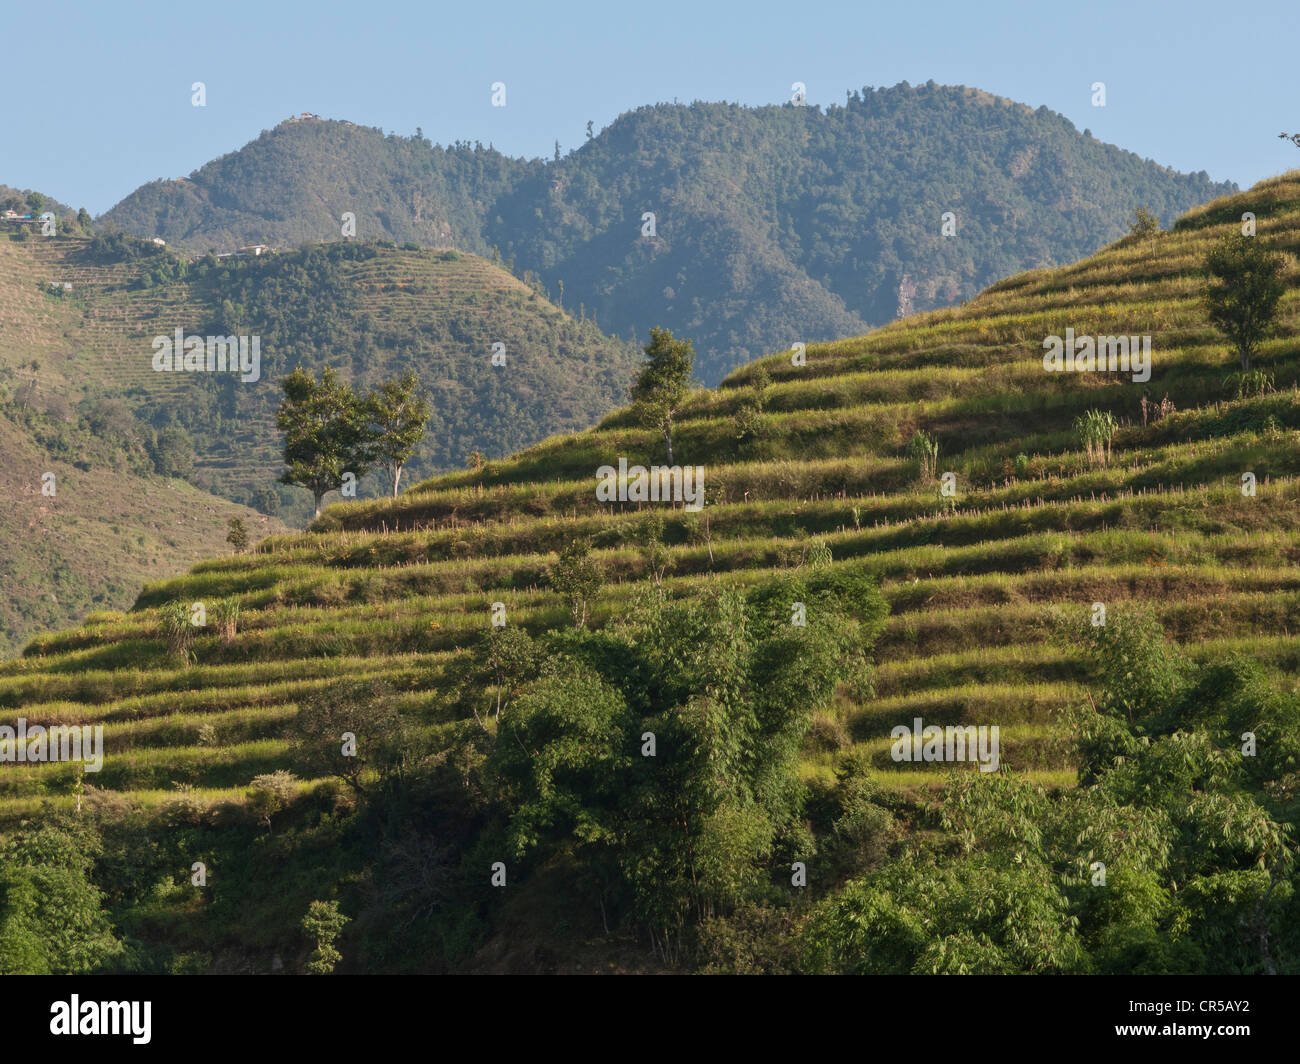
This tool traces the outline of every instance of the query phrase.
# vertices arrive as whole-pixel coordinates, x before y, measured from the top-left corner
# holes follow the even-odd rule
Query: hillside
[[[728,580],[745,586],[806,572],[824,545],[834,574],[856,565],[877,576],[890,613],[875,644],[875,696],[843,691],[814,717],[801,753],[801,775],[812,791],[806,814],[823,856],[809,858],[810,894],[835,902],[841,768],[855,754],[866,764],[867,809],[922,848],[890,875],[971,850],[926,841],[978,822],[981,773],[892,760],[890,728],[914,721],[1001,725],[1003,771],[982,793],[1014,796],[1046,825],[1049,801],[1067,809],[1080,769],[1058,727],[1067,708],[1084,701],[1090,659],[1054,635],[1054,616],[1082,625],[1096,601],[1116,614],[1144,604],[1194,660],[1217,662],[1244,653],[1293,694],[1300,649],[1300,273],[1291,265],[1280,333],[1258,355],[1277,390],[1238,399],[1231,356],[1199,307],[1199,263],[1210,243],[1254,211],[1263,243],[1300,253],[1300,171],[1194,210],[1150,241],[1127,238],[1071,266],[1018,274],[960,307],[915,315],[862,338],[809,346],[803,368],[781,351],[692,396],[674,442],[679,461],[704,466],[708,504],[701,513],[664,512],[669,594],[689,598]],[[313,898],[337,896],[358,922],[343,948],[353,970],[655,968],[625,937],[604,937],[590,877],[566,878],[566,851],[524,868],[518,894],[474,890],[499,852],[469,714],[448,693],[461,659],[479,652],[495,602],[505,603],[510,625],[535,632],[567,625],[567,610],[542,577],[560,547],[586,537],[609,582],[593,599],[591,625],[613,627],[648,574],[636,538],[648,514],[595,500],[596,468],[607,463],[660,461],[663,443],[619,410],[590,431],[551,438],[501,462],[424,481],[398,499],[335,505],[308,533],[271,537],[254,554],[210,559],[181,577],[151,582],[132,611],[34,640],[21,658],[0,667],[0,703],[34,722],[102,722],[108,747],[95,807],[123,846],[156,814],[173,832],[148,872],[161,886],[115,894],[118,919],[170,965],[268,970],[271,954],[304,954],[296,923]],[[354,822],[337,786],[314,776],[288,739],[298,710],[338,684],[389,682],[404,722],[427,736],[440,774],[404,806],[379,803]],[[1044,373],[1042,339],[1072,328],[1077,335],[1150,334],[1152,377]],[[971,867],[973,908],[1021,929],[999,909],[1085,875],[1098,834],[1053,875],[1015,862]],[[1115,881],[1172,891],[1238,921],[1238,888],[1260,864],[1253,853],[1211,884],[1196,870],[1127,872],[1115,856]],[[234,596],[242,606],[237,635],[200,634],[182,663],[160,637],[165,606]],[[68,765],[8,766],[0,813],[12,820],[50,801],[69,809],[76,776]],[[255,775],[292,768],[298,804],[276,818],[239,820]],[[1070,424],[1090,408],[1112,412],[1121,424],[1108,464],[1089,460]],[[738,441],[732,419],[762,366],[773,377],[758,437]],[[953,963],[927,952],[924,970],[1001,970],[1006,957],[959,934]],[[954,472],[957,495],[945,498],[905,451],[917,428],[939,438],[937,473]],[[780,968],[786,926],[758,911],[768,952],[745,963]],[[1131,840],[1165,828],[1125,829],[1134,799],[1108,799],[1104,822]],[[216,871],[203,901],[185,886],[196,853]],[[1032,934],[1059,935],[1067,915],[1035,911]],[[1089,940],[1093,955],[1129,971],[1140,962]],[[1295,818],[1295,790],[1280,786],[1271,815]],[[1184,954],[1158,954],[1170,971],[1194,963]],[[1197,939],[1229,971],[1239,962]],[[1055,954],[1032,970],[1069,970]],[[1257,477],[1257,495],[1242,495],[1244,472]],[[1142,398],[1174,407],[1143,416]],[[871,950],[847,932],[837,948]],[[847,970],[893,970],[859,958]],[[392,930],[398,910],[413,931]]]
[[[0,607],[0,654],[15,654],[34,634],[79,623],[90,611],[129,609],[146,581],[181,572],[200,559],[224,553],[228,519],[241,518],[253,541],[284,529],[283,522],[200,491],[179,480],[81,464],[57,458],[12,420],[0,414],[0,481],[9,503],[0,514],[0,535],[6,545],[0,570],[6,592]],[[44,475],[53,474],[54,497],[42,494]]]
[[[724,103],[662,104],[635,109],[556,161],[512,159],[476,143],[444,148],[340,121],[289,121],[181,179],[149,183],[107,212],[100,221],[146,238],[157,236],[200,253],[256,243],[285,246],[337,239],[344,212],[355,214],[358,236],[500,254],[539,277],[549,294],[568,308],[585,308],[608,331],[636,337],[658,324],[695,339],[701,380],[715,385],[727,371],[783,343],[830,341],[894,319],[905,283],[916,311],[954,304],[1015,271],[1069,262],[1120,236],[1133,209],[1144,204],[1165,220],[1235,187],[1175,172],[1081,133],[1062,116],[965,87],[903,85],[849,94],[844,105],[743,107]],[[643,215],[654,213],[654,234],[643,236]],[[954,234],[941,233],[946,211],[953,211]]]
[[[606,337],[593,323],[562,312],[524,283],[487,261],[464,253],[343,242],[247,258],[188,258],[128,237],[0,240],[0,285],[12,298],[14,321],[0,340],[0,363],[30,394],[30,405],[65,419],[108,402],[122,401],[147,432],[182,431],[194,448],[192,483],[205,490],[301,524],[311,514],[306,492],[276,484],[282,467],[274,421],[280,379],[296,366],[334,366],[361,388],[412,370],[420,380],[433,410],[428,433],[410,468],[414,477],[463,466],[472,450],[498,457],[552,433],[586,427],[624,397],[636,356],[634,346]],[[247,382],[233,374],[155,372],[153,339],[175,332],[260,337],[258,378]],[[361,483],[362,496],[380,491],[377,479]],[[499,342],[506,364],[494,367],[491,356]],[[19,367],[38,362],[34,375]]]
[[[121,390],[79,317],[80,290],[54,296],[38,255],[54,250],[33,238],[20,245],[0,238],[0,482],[10,503],[0,511],[0,534],[6,545],[0,567],[6,593],[0,608],[0,653],[16,653],[34,633],[76,624],[92,610],[129,608],[146,580],[183,571],[199,559],[226,551],[227,520],[240,517],[254,540],[286,528],[280,520],[199,490],[160,467],[156,435],[122,408],[100,398],[95,378],[107,393]],[[56,275],[81,283],[88,274],[59,268]],[[52,496],[43,493],[44,475],[53,474]],[[106,324],[101,337],[111,336],[112,325]]]

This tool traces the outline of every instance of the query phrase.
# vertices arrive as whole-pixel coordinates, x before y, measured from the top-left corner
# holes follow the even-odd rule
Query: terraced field
[[[779,352],[692,396],[673,441],[677,461],[704,466],[708,505],[698,514],[661,509],[673,565],[666,582],[678,594],[719,578],[747,582],[804,562],[817,539],[840,561],[857,558],[878,575],[892,614],[878,646],[877,697],[864,705],[845,697],[815,722],[804,757],[806,774],[829,774],[834,754],[857,745],[869,754],[879,780],[919,798],[947,766],[894,764],[889,756],[889,728],[900,722],[999,724],[1004,764],[1053,786],[1071,786],[1075,774],[1053,720],[1089,679],[1054,619],[1082,623],[1096,601],[1115,611],[1143,603],[1200,659],[1245,653],[1290,679],[1300,661],[1300,269],[1291,268],[1280,333],[1258,356],[1275,390],[1238,399],[1232,357],[1200,308],[1198,265],[1210,243],[1253,211],[1262,243],[1300,253],[1300,172],[1196,210],[1150,242],[1129,238],[1074,266],[1014,276],[960,307],[901,320],[866,337],[808,347],[806,367]],[[185,576],[149,585],[131,613],[94,615],[81,629],[41,637],[0,670],[0,707],[33,723],[104,723],[108,753],[95,785],[129,793],[147,806],[168,800],[180,785],[201,801],[241,801],[253,776],[288,765],[285,726],[303,697],[345,675],[388,676],[404,693],[404,706],[430,730],[448,726],[435,695],[445,663],[489,623],[492,602],[505,602],[510,623],[534,628],[564,625],[568,614],[542,577],[561,545],[585,537],[608,577],[590,623],[601,624],[649,574],[633,539],[649,508],[596,501],[596,468],[607,463],[662,461],[662,441],[619,410],[587,432],[551,438],[504,461],[422,482],[397,500],[335,505],[307,533],[265,539],[252,554],[205,561]],[[1118,374],[1051,374],[1042,369],[1042,339],[1070,328],[1078,335],[1151,335],[1153,374],[1145,385]],[[158,612],[167,604],[233,598],[242,605],[238,633],[227,642],[208,628],[194,642],[189,664],[166,649]],[[0,780],[0,815],[30,813],[44,798],[70,804],[77,779],[66,765],[7,766]],[[1089,409],[1112,412],[1120,424],[1108,464],[1089,461],[1071,424]],[[773,377],[758,438],[738,439],[732,418],[762,367]],[[955,496],[921,475],[905,446],[918,428],[940,440],[937,474],[955,473]],[[1143,417],[1141,398],[1175,408]],[[1255,494],[1242,492],[1244,473],[1255,475]]]
[[[604,336],[592,321],[566,312],[497,264],[459,251],[401,249],[386,244],[321,262],[358,246],[325,245],[308,253],[288,251],[245,262],[243,272],[195,269],[181,279],[141,282],[165,262],[152,257],[128,262],[94,262],[91,241],[81,237],[34,238],[18,243],[0,240],[0,366],[30,393],[39,410],[56,393],[74,407],[83,398],[121,397],[147,423],[171,409],[194,438],[197,455],[194,483],[222,497],[250,503],[258,489],[274,488],[280,465],[274,412],[280,398],[279,380],[296,366],[332,365],[358,383],[414,371],[430,398],[436,427],[413,463],[413,472],[460,466],[471,449],[498,456],[551,432],[584,427],[625,393],[636,358],[634,346]],[[172,334],[177,327],[189,334],[224,333],[260,336],[260,378],[228,389],[210,374],[160,373],[152,370],[153,337]],[[309,512],[301,495],[281,494],[289,522]],[[490,364],[496,342],[506,345],[508,373]],[[258,301],[257,293],[275,284],[276,296]]]

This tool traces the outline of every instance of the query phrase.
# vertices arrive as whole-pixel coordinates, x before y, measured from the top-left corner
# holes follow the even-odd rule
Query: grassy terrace
[[[892,614],[879,643],[875,699],[859,705],[845,696],[813,723],[803,770],[828,775],[839,752],[860,746],[887,787],[923,795],[943,777],[934,764],[895,765],[888,757],[890,727],[920,715],[928,721],[1000,724],[1004,763],[1054,787],[1075,779],[1053,720],[1090,679],[1059,634],[1058,621],[1082,622],[1093,604],[1146,603],[1197,658],[1249,654],[1285,678],[1300,667],[1300,282],[1293,267],[1280,331],[1257,360],[1274,377],[1275,392],[1238,399],[1230,376],[1236,365],[1198,306],[1197,266],[1211,242],[1254,211],[1263,243],[1300,252],[1300,172],[1194,211],[1152,243],[1127,239],[1073,266],[1015,276],[962,306],[901,320],[866,337],[810,346],[804,368],[777,352],[692,397],[674,442],[679,461],[704,466],[709,505],[698,515],[662,508],[673,566],[666,583],[683,595],[713,579],[751,582],[803,561],[812,539],[823,539],[837,560],[860,559],[878,574]],[[495,601],[506,602],[511,623],[538,629],[565,623],[567,614],[543,578],[554,551],[577,536],[588,538],[607,578],[590,623],[614,617],[647,568],[633,540],[646,511],[595,500],[598,465],[662,461],[662,443],[618,410],[590,431],[549,439],[510,459],[418,484],[400,498],[334,505],[309,532],[265,539],[252,554],[214,559],[145,589],[132,612],[97,614],[76,630],[42,636],[0,670],[0,706],[35,723],[103,723],[108,754],[95,785],[128,792],[146,808],[166,802],[179,785],[196,801],[241,800],[252,777],[287,765],[286,727],[301,701],[339,677],[363,674],[390,678],[411,715],[432,730],[448,724],[438,690],[447,661],[473,647]],[[1050,374],[1041,369],[1042,338],[1072,327],[1077,335],[1152,335],[1152,380],[1140,385],[1119,374]],[[242,606],[237,634],[226,642],[211,627],[197,635],[186,663],[166,648],[159,611],[167,604],[233,598]],[[45,798],[68,803],[76,779],[67,766],[6,766],[0,777],[0,818],[28,814]],[[1107,465],[1092,464],[1070,430],[1073,418],[1089,409],[1110,410],[1121,424]],[[772,375],[762,436],[738,441],[731,421],[761,364]],[[917,428],[939,437],[938,471],[956,473],[955,498],[922,480],[904,448]],[[1142,395],[1172,401],[1174,413],[1143,423]],[[1242,473],[1256,475],[1256,495],[1242,495]]]

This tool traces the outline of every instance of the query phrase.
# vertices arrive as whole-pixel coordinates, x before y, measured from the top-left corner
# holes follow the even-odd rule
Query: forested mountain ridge
[[[1165,221],[1236,186],[1176,172],[1080,132],[1062,116],[963,87],[903,85],[848,94],[844,105],[747,107],[728,103],[656,104],[624,114],[577,149],[550,161],[512,159],[489,147],[461,143],[445,148],[340,121],[288,121],[185,178],[146,184],[102,217],[123,230],[207,252],[258,242],[279,245],[338,238],[345,213],[355,215],[358,235],[500,255],[539,277],[552,299],[595,316],[602,328],[630,337],[659,324],[694,338],[703,382],[714,384],[730,369],[774,348],[856,334],[905,312],[955,304],[1014,271],[1071,262],[1121,235],[1134,208],[1145,205]]]

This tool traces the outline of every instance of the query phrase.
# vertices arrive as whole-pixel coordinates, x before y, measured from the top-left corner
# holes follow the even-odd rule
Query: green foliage
[[[1147,714],[1161,719],[1170,713],[1189,667],[1185,657],[1169,644],[1158,621],[1147,612],[1131,609],[1109,611],[1104,625],[1081,625],[1077,642],[1071,642],[1072,648],[1084,654],[1098,679],[1099,692],[1096,709],[1135,727]]]
[[[664,543],[665,522],[662,516],[652,512],[643,517],[633,532],[632,538],[637,545],[647,571],[656,587],[662,588],[665,576],[675,567],[675,559],[673,554]]]
[[[251,782],[246,806],[250,814],[263,822],[269,830],[272,824],[272,818],[292,802],[297,793],[297,780],[292,773],[282,769],[271,773],[266,773],[255,776]]]
[[[1130,235],[1147,240],[1154,245],[1154,235],[1160,231],[1160,219],[1144,206],[1140,206],[1133,212],[1128,225],[1128,231]]]
[[[499,719],[502,708],[510,703],[525,682],[536,675],[542,658],[542,651],[522,627],[505,625],[492,627],[484,638],[485,648],[483,658],[487,667],[488,677],[495,687],[495,702],[493,716]]]
[[[1229,381],[1234,396],[1237,400],[1258,398],[1275,391],[1275,379],[1273,373],[1257,368],[1232,374]]]
[[[1209,320],[1226,335],[1237,351],[1243,371],[1251,371],[1251,361],[1261,343],[1275,330],[1279,302],[1286,288],[1282,277],[1288,265],[1286,255],[1268,251],[1257,238],[1234,234],[1222,239],[1205,257],[1204,269],[1208,279],[1204,299]]]
[[[190,647],[196,635],[196,627],[191,622],[191,604],[184,601],[176,600],[166,603],[159,611],[159,624],[160,632],[170,653],[177,656],[184,662],[188,663],[190,656]]]
[[[86,261],[100,265],[145,262],[155,265],[162,262],[179,263],[178,259],[164,248],[147,239],[143,239],[125,232],[110,232],[97,235],[87,243],[82,254]]]
[[[248,549],[250,542],[247,530],[241,518],[230,518],[227,523],[228,529],[226,541],[236,553],[243,553]]]
[[[488,769],[503,789],[499,801],[510,813],[508,836],[516,856],[569,842],[578,845],[615,906],[627,906],[650,931],[664,959],[679,957],[685,929],[735,906],[760,890],[776,846],[796,836],[804,792],[797,773],[798,751],[813,711],[827,704],[838,685],[865,671],[867,651],[886,611],[873,582],[862,574],[826,569],[742,593],[725,587],[709,587],[693,598],[676,602],[649,588],[635,592],[629,608],[603,632],[558,638],[552,665],[503,711]],[[792,593],[807,598],[807,627],[791,626],[788,599]]]
[[[342,955],[334,946],[335,941],[351,918],[340,912],[338,901],[313,901],[302,921],[303,930],[315,941],[315,947],[307,963],[306,969],[308,974],[323,975],[332,974]]]
[[[765,368],[760,366],[752,377],[748,395],[739,407],[733,418],[736,438],[740,440],[755,439],[762,434],[765,422],[763,416],[767,393],[772,385],[772,378]]]
[[[1160,239],[1169,268],[1127,240],[1079,266],[1013,278],[964,308],[893,325],[862,339],[810,347],[806,368],[772,357],[760,457],[738,461],[733,419],[759,366],[687,401],[672,423],[676,449],[710,465],[710,505],[699,516],[663,508],[613,511],[592,498],[591,471],[614,454],[644,454],[657,437],[622,410],[589,431],[383,498],[337,508],[312,534],[277,537],[147,587],[135,611],[96,613],[85,626],[44,635],[0,673],[0,703],[57,720],[72,706],[105,722],[111,758],[84,788],[73,766],[8,766],[0,802],[6,830],[48,801],[82,808],[109,840],[90,873],[115,923],[142,945],[119,964],[132,970],[187,971],[305,955],[300,919],[313,899],[336,897],[353,919],[345,951],[349,971],[613,968],[729,971],[1258,972],[1300,970],[1293,831],[1300,812],[1300,703],[1293,691],[1300,500],[1293,434],[1300,422],[1286,358],[1270,359],[1275,390],[1222,404],[1224,375],[1207,364],[1193,277],[1171,264],[1197,262],[1220,224],[1252,205],[1273,233],[1290,223],[1300,187],[1291,177],[1204,212]],[[1030,348],[1066,316],[1082,334],[1120,332],[1138,306],[1163,338],[1152,393],[1172,396],[1169,412],[1124,432],[1124,462],[1090,463],[1070,424],[1096,406],[1134,417],[1098,380],[1042,373]],[[1002,772],[890,761],[889,727],[914,720],[1001,725]],[[202,600],[216,619],[224,599],[242,607],[238,639],[200,630],[193,662],[158,654],[158,608]],[[938,514],[904,447],[918,424],[942,436],[946,464],[963,478],[960,508]],[[605,578],[579,629],[546,583],[547,563],[573,542]],[[356,789],[333,778],[348,728],[371,721]],[[1045,603],[1076,616],[1095,600],[1110,606],[1104,632],[1072,623],[1054,644]],[[248,781],[291,768],[303,782],[281,808]],[[216,871],[198,906],[184,872],[199,857]],[[496,860],[508,862],[509,889],[484,889]],[[336,703],[299,741],[297,717]],[[40,410],[50,371],[45,362],[27,408]],[[485,623],[495,601],[509,604],[509,626]],[[1257,472],[1259,498],[1240,492],[1241,471]],[[18,367],[8,386],[26,393],[34,372]],[[792,863],[806,863],[807,887],[791,884]]]
[[[830,867],[839,877],[851,873],[860,873],[878,866],[887,858],[890,846],[901,834],[894,814],[888,807],[883,789],[871,778],[869,761],[861,754],[850,754],[840,759],[836,767],[836,786],[833,793],[834,804],[829,835],[821,844]]]
[[[514,856],[524,856],[545,838],[571,836],[581,843],[609,843],[619,836],[615,820],[621,784],[631,767],[634,750],[627,741],[631,726],[625,701],[592,670],[575,663],[563,663],[558,670],[539,679],[508,706],[501,724],[490,771],[506,782],[513,810],[507,836]]]
[[[689,392],[694,362],[694,351],[689,340],[674,340],[671,330],[652,327],[650,343],[644,349],[646,359],[630,391],[633,414],[644,426],[658,430],[665,439],[668,465],[673,465],[673,422]]]
[[[153,458],[156,471],[162,476],[187,478],[193,473],[195,456],[193,445],[188,433],[178,426],[168,426],[158,431],[154,439]]]
[[[366,422],[367,412],[364,404],[332,368],[322,369],[319,383],[299,367],[281,382],[285,397],[276,415],[276,426],[285,433],[284,458],[287,468],[281,479],[282,483],[300,485],[312,492],[316,517],[320,516],[322,499],[326,493],[340,488],[347,472],[360,481],[374,460],[374,439]]]
[[[419,733],[400,714],[393,687],[384,681],[344,679],[329,685],[300,706],[292,724],[290,738],[295,762],[308,777],[334,776],[358,794],[395,787],[424,757]]]
[[[97,856],[102,852],[102,840],[90,826],[53,818],[37,826],[26,826],[0,840],[0,974],[84,974],[111,969],[126,953],[102,907],[103,895],[91,879]]]
[[[1194,667],[1166,644],[1152,619],[1130,611],[1113,611],[1104,626],[1084,628],[1081,641],[1099,678],[1097,696],[1072,719],[1080,760],[1080,787],[1055,797],[1013,775],[955,774],[943,795],[941,827],[960,847],[960,858],[946,860],[926,847],[886,862],[819,904],[803,931],[804,962],[811,971],[875,973],[953,973],[1279,971],[1297,959],[1277,955],[1294,942],[1286,923],[1294,894],[1288,881],[1296,856],[1289,825],[1278,820],[1268,780],[1286,778],[1298,744],[1281,736],[1300,711],[1300,698],[1273,692],[1258,670],[1239,663]],[[1238,731],[1245,721],[1268,730],[1269,761],[1240,756]]]
[[[409,372],[401,378],[385,381],[367,397],[365,410],[370,422],[368,432],[374,443],[371,450],[374,461],[387,472],[392,486],[392,497],[396,498],[404,466],[410,460],[423,437],[430,414],[429,404],[425,398],[417,394],[419,381],[415,374]]]
[[[224,644],[229,645],[234,639],[237,632],[241,611],[241,604],[238,598],[232,596],[218,600],[214,605],[212,612],[216,627]]]
[[[547,569],[547,584],[562,597],[572,616],[575,628],[582,628],[586,622],[589,601],[600,589],[604,582],[604,573],[600,565],[590,558],[590,544],[583,540],[573,540],[562,548],[556,561]]]

